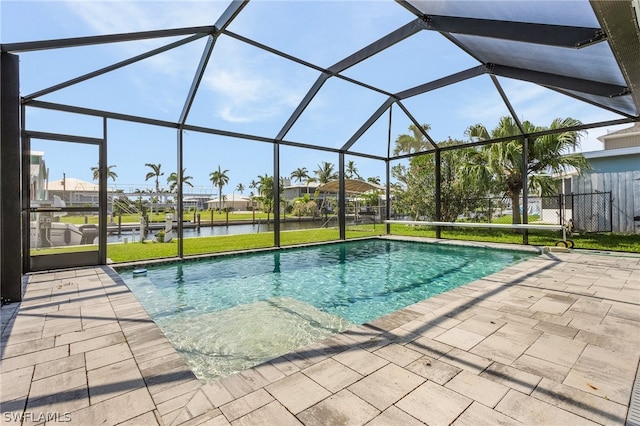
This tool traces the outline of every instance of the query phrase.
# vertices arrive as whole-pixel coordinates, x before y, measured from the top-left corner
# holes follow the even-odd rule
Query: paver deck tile
[[[407,347],[392,343],[381,348],[373,352],[374,354],[395,364],[404,367],[422,356],[422,354]]]
[[[609,375],[597,370],[586,370],[573,368],[562,383],[580,390],[626,405],[629,404],[634,377],[621,377],[614,375]]]
[[[422,317],[419,318],[404,324],[399,328],[406,330],[414,334],[418,334],[419,336],[433,338],[443,333],[448,330],[445,328],[439,327],[428,322]]]
[[[534,329],[542,332],[556,335],[573,339],[580,330],[572,327],[568,327],[553,323],[541,320],[540,322],[533,327]]]
[[[73,424],[82,425],[90,425],[107,424],[114,425],[131,419],[154,409],[155,407],[147,390],[145,388],[132,391],[76,411],[70,412],[70,417]]]
[[[5,359],[2,360],[2,372],[7,372],[12,370],[31,366],[66,357],[69,355],[69,345],[64,345],[38,351]]]
[[[502,364],[498,362],[494,362],[485,370],[479,376],[526,394],[531,394],[542,378],[539,376],[528,372],[521,369]]]
[[[296,416],[307,426],[328,426],[339,425],[350,426],[363,425],[371,420],[381,412],[371,405],[359,398],[348,390],[344,389],[343,390],[305,410]]]
[[[454,426],[477,426],[481,425],[504,426],[516,426],[524,424],[516,420],[477,402],[473,402],[452,424]]]
[[[509,392],[496,407],[496,410],[525,424],[530,425],[585,425],[594,426],[598,424],[583,417],[579,416],[537,399],[523,394],[514,390],[510,390]]]
[[[183,418],[185,422],[192,419],[200,416],[211,411],[215,408],[211,402],[210,402],[205,394],[200,388],[189,401],[182,411],[179,415],[177,419]],[[183,421],[174,422],[175,423],[179,424]]]
[[[42,336],[42,332],[44,325],[44,319],[42,319],[42,324],[38,324],[16,325],[12,326],[11,324],[6,327],[1,341],[3,345],[13,345],[21,343],[38,341]]]
[[[203,386],[198,380],[192,380],[194,381],[185,382],[170,388],[160,393],[152,394],[152,397],[157,406],[158,405],[163,403],[174,399],[183,397],[183,395],[195,392],[196,390],[200,389],[205,390],[205,386]],[[216,407],[220,405],[212,401]],[[211,399],[208,393],[208,397],[211,401]]]
[[[202,391],[206,394],[208,399],[217,407],[219,407],[232,401],[236,398],[228,391],[224,385],[222,385],[221,381],[214,381],[214,382],[206,384],[201,387]]]
[[[256,390],[260,389],[269,384],[273,382],[267,379],[263,376],[254,368],[248,369],[235,374],[240,378],[249,386],[251,390]]]
[[[312,349],[302,348],[302,349],[283,355],[287,359],[297,366],[298,368],[303,369],[311,366],[319,362],[324,359],[330,356],[319,351]]]
[[[31,341],[13,344],[7,344],[2,346],[0,350],[2,354],[3,359],[12,357],[31,353],[36,352],[54,347],[55,340],[52,336]]]
[[[456,327],[458,328],[478,334],[486,337],[492,334],[497,330],[507,323],[506,322],[498,319],[499,316],[496,312],[496,317],[485,317],[481,315],[475,315],[470,318],[465,320]]]
[[[294,414],[296,414],[324,399],[331,395],[331,393],[309,378],[301,373],[296,373],[280,380],[266,387],[266,390],[285,406],[290,411]]]
[[[83,330],[82,322],[79,316],[77,318],[72,320],[66,319],[57,321],[51,320],[46,322],[42,334],[43,337],[52,336],[59,336],[59,335],[71,332],[78,332]]]
[[[433,339],[451,346],[465,350],[469,350],[480,342],[485,339],[485,336],[458,328],[459,327],[455,327],[442,334]]]
[[[565,315],[549,314],[545,312],[537,312],[530,316],[531,318],[546,322],[553,324],[561,325],[566,327],[571,322],[572,318],[570,318]]]
[[[364,349],[357,347],[348,350],[334,356],[332,358],[362,375],[368,375],[388,364],[388,361]]]
[[[85,367],[85,359],[84,354],[75,354],[36,365],[32,380],[34,381],[73,370],[79,369]]]
[[[424,378],[400,367],[394,364],[389,364],[384,367],[367,376],[356,383],[348,387],[348,390],[355,394],[365,401],[382,411],[400,399],[425,381]]]
[[[528,355],[543,359],[566,367],[572,367],[586,346],[586,344],[581,342],[563,337],[548,334],[544,334],[533,343],[525,353]]]
[[[505,396],[509,388],[498,383],[468,372],[463,370],[443,386],[450,389],[492,408]]]
[[[438,359],[439,360],[467,371],[478,374],[485,370],[493,361],[490,359],[461,350],[457,348],[456,347]]]
[[[427,356],[423,356],[406,367],[408,370],[436,383],[443,385],[449,381],[461,371],[461,369],[433,358]]]
[[[455,348],[449,345],[432,339],[427,337],[423,337],[408,343],[406,346],[411,349],[431,357],[435,358],[439,358],[443,356]]]
[[[192,371],[187,368],[185,364],[179,367],[164,370],[160,368],[153,371],[141,371],[148,390],[153,395],[168,389],[196,379]]]
[[[552,295],[547,295],[530,306],[529,309],[535,312],[541,312],[560,315],[567,311],[576,299],[574,298],[565,298]]]
[[[271,403],[254,411],[239,419],[231,423],[234,426],[272,425],[291,426],[298,426],[302,424],[284,407],[276,401]],[[216,424],[224,424],[222,423],[213,423]],[[221,418],[219,422],[223,422]]]
[[[533,393],[533,397],[594,421],[603,424],[624,424],[627,411],[626,406],[604,398],[599,397],[583,391],[553,381],[545,378],[540,383]]]
[[[28,366],[28,367],[7,371],[0,372],[0,405],[15,399],[25,397],[29,394],[34,368],[33,366]]]
[[[254,391],[254,390],[241,376],[237,374],[233,374],[233,375],[221,378],[220,382],[227,391],[235,398],[239,398]]]
[[[391,406],[385,410],[367,424],[367,426],[387,426],[391,425],[414,426],[422,426],[425,424],[395,406]]]
[[[109,365],[128,359],[133,358],[133,355],[126,342],[121,342],[114,345],[107,346],[102,348],[95,349],[79,355],[83,355],[86,360],[86,366],[87,370],[91,370]]]
[[[398,402],[396,406],[416,418],[429,425],[439,426],[449,425],[474,401],[468,398],[435,383],[427,381]]]
[[[571,369],[549,361],[534,357],[524,354],[511,364],[519,370],[554,380],[560,382],[562,382]]]
[[[604,348],[608,348],[616,351],[632,353],[637,353],[637,348],[640,347],[640,344],[635,344],[631,341],[623,340],[614,335],[603,335],[603,334],[580,330],[577,334],[574,340],[597,346]]]
[[[284,373],[273,364],[269,362],[265,362],[249,369],[254,371],[262,377],[266,382],[268,384],[275,382],[285,377],[287,375]]]
[[[188,392],[181,395],[176,396],[170,399],[163,402],[158,402],[154,397],[154,402],[158,411],[158,412],[162,417],[177,410],[176,416],[181,412],[191,399],[194,397],[198,390],[194,388],[194,390]]]
[[[274,401],[275,399],[267,392],[263,388],[221,406],[220,409],[224,414],[227,420],[231,422],[249,413]]]
[[[609,316],[631,320],[640,323],[640,309],[637,309],[637,307],[629,304],[613,303],[608,313]]]
[[[639,355],[613,349],[605,348],[590,344],[588,344],[576,362],[573,368],[585,371],[596,370],[605,375],[612,375],[624,378],[630,378],[634,377],[639,361]]]
[[[79,387],[59,392],[53,392],[42,398],[28,400],[25,412],[34,413],[44,413],[61,414],[73,412],[89,406],[90,404],[87,386],[85,385]]]
[[[175,349],[168,340],[158,343],[157,345],[148,347],[144,350],[139,350],[135,352],[135,357],[137,361],[141,363],[158,358],[164,357],[164,356],[175,352]]]
[[[166,366],[179,366],[183,365],[184,361],[183,357],[174,351],[170,352],[163,355],[159,355],[155,357],[150,359],[146,359],[143,361],[136,358],[136,360],[141,371],[148,371],[159,367]]]
[[[89,392],[92,404],[108,399],[121,394],[129,392],[133,389],[144,388],[145,384],[133,358],[122,361],[91,370],[86,373],[89,386]]]
[[[309,377],[326,389],[333,393],[335,393],[364,377],[360,374],[333,359],[329,358],[315,365],[303,370],[302,373]]]
[[[156,416],[152,410],[148,412],[140,415],[136,417],[119,424],[119,426],[138,426],[142,425],[149,426],[154,426],[159,424]]]
[[[121,333],[121,329],[117,322],[112,322],[101,326],[95,327],[85,330],[76,331],[60,334],[56,336],[56,346],[65,345],[101,337],[116,333]]]
[[[470,350],[471,353],[506,364],[510,364],[525,352],[529,348],[529,344],[514,341],[504,337],[496,335],[491,335],[478,344]]]
[[[521,309],[509,308],[506,306],[501,306],[498,310],[504,314],[499,318],[515,325],[520,325],[524,327],[531,328],[536,325],[540,321],[535,318],[533,318],[534,312],[527,310]]]
[[[125,341],[125,337],[121,330],[114,333],[76,342],[69,345],[70,350],[70,354],[75,354],[88,352],[97,349],[109,346],[116,345]]]
[[[402,327],[397,327],[381,336],[389,342],[399,345],[404,345],[420,337],[420,335],[412,332]]]
[[[266,362],[276,368],[279,371],[286,376],[293,374],[301,370],[300,368],[289,360],[283,356],[278,357],[273,359]]]

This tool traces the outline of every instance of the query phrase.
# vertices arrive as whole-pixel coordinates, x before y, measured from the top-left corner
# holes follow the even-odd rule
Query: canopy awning
[[[345,191],[348,193],[363,193],[371,190],[386,191],[384,186],[361,180],[345,179]],[[339,180],[336,180],[325,183],[316,189],[320,192],[331,193],[335,193],[339,192]]]

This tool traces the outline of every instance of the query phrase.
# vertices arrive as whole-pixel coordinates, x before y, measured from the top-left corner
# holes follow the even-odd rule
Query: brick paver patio
[[[374,425],[589,424],[624,424],[640,356],[640,255],[613,256],[573,252],[544,254],[489,276],[243,372],[206,385],[199,382],[122,281],[109,267],[103,267],[30,275],[23,303],[2,306],[1,385],[2,424],[43,424],[112,425],[116,424],[309,425]]]

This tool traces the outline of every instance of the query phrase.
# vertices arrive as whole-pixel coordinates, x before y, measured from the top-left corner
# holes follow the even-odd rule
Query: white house
[[[222,200],[222,209],[228,208],[235,211],[245,211],[251,209],[251,199],[247,197],[235,193],[233,194],[223,195]],[[220,198],[216,198],[206,201],[207,208],[212,209],[218,209],[220,206]]]

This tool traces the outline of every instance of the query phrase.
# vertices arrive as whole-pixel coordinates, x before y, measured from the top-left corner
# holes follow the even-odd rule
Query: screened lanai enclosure
[[[1,258],[2,300],[20,300],[21,274],[33,271],[117,262],[124,246],[138,254],[132,260],[210,254],[214,229],[251,236],[244,247],[222,242],[226,250],[275,247],[309,241],[335,240],[390,233],[393,221],[410,219],[433,223],[469,219],[468,214],[451,213],[450,169],[462,159],[451,154],[509,142],[523,175],[518,191],[488,209],[519,216],[513,223],[528,225],[531,215],[542,216],[545,203],[533,212],[529,181],[552,171],[534,169],[550,140],[562,143],[568,135],[588,140],[611,128],[640,120],[640,4],[636,1],[388,1],[346,1],[50,2],[2,2],[2,31]],[[425,191],[408,198],[406,189],[413,178]],[[289,229],[306,230],[307,240],[290,237]],[[452,180],[482,178],[469,172]]]

